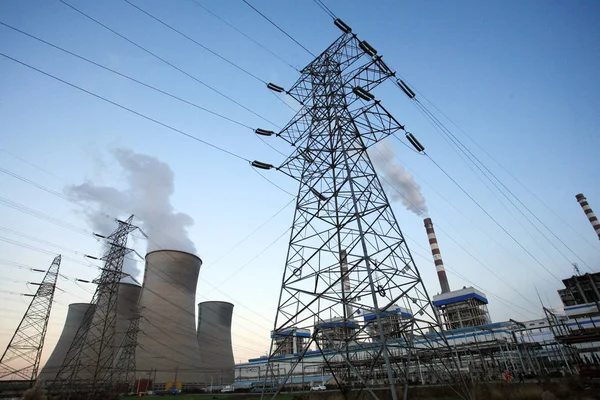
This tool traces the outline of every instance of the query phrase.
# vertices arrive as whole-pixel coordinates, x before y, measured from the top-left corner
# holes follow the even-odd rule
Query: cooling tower
[[[196,336],[195,305],[195,296],[198,277],[202,261],[194,255],[180,251],[168,250],[161,250],[148,253],[146,259],[145,275],[138,307],[143,317],[140,321],[140,330],[136,355],[137,378],[147,378],[151,375],[155,384],[177,381],[185,383],[199,382],[201,366],[198,344]]]
[[[228,384],[233,383],[234,377],[234,361],[231,338],[231,332],[232,314],[234,305],[228,302],[214,301],[206,301],[198,304],[198,318],[197,339],[200,352],[200,359],[202,363],[202,377],[199,382],[207,383],[212,382],[215,384]]]
[[[133,284],[121,282],[118,287],[117,314],[114,343],[116,348],[120,346],[129,326],[130,318],[132,318],[136,309],[138,300],[140,296],[141,288],[140,286]]]
[[[68,311],[63,329],[58,341],[52,353],[40,373],[39,378],[45,381],[50,382],[54,380],[61,366],[78,329],[82,322],[86,313],[92,305],[88,303],[73,303],[68,306]]]

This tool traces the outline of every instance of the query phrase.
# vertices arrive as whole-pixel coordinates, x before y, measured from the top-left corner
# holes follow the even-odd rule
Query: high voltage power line
[[[298,72],[300,71],[295,67],[276,53],[269,49],[263,45],[258,41],[254,39],[242,31],[234,25],[228,22],[224,19],[206,7],[196,0],[192,0],[194,4],[203,9],[210,14],[252,42],[270,54],[284,63],[291,68]]]
[[[477,258],[443,229],[438,223],[434,224],[443,232],[464,251],[490,273],[527,302],[531,304],[536,307],[535,303],[528,299],[511,285],[502,278],[488,266]],[[425,212],[419,206],[415,204],[407,197],[396,188],[385,176],[384,174],[379,177],[391,188],[414,208],[421,211],[421,214]],[[412,237],[411,239],[416,242]],[[419,244],[420,248],[422,246]],[[409,236],[405,234],[405,236]]]
[[[278,25],[252,5],[247,1],[246,0],[242,0],[245,4],[253,10],[263,18],[271,24],[281,32],[293,41],[299,46],[312,56],[313,58],[317,56],[295,39]]]
[[[326,6],[325,6],[323,2],[316,0],[314,0],[317,5],[321,8],[327,13],[328,12],[328,13],[331,17],[335,19],[335,15],[329,10],[329,13],[327,10],[328,10]],[[230,122],[232,122],[237,123],[237,124],[247,128],[252,129],[250,126],[242,124],[236,121],[230,120]],[[232,155],[242,159],[248,162],[250,162],[250,160],[239,156],[234,154],[229,153],[231,154],[229,155]],[[265,83],[267,82],[263,81],[259,78],[255,76],[254,77],[258,80],[259,80],[264,83]],[[11,58],[11,60],[18,62],[22,64],[24,64],[16,60]],[[261,178],[262,176],[263,178],[268,180],[268,178],[267,178],[261,174]],[[181,101],[187,102],[185,100],[176,98],[177,99]],[[250,5],[250,4],[246,2],[248,5],[254,9],[255,8]],[[551,272],[547,270],[547,272],[548,272],[554,276],[556,279],[556,275],[555,277]],[[222,117],[225,119],[229,119],[227,117],[221,116]],[[226,150],[220,149],[219,150],[227,152]],[[269,18],[265,17],[262,13],[261,15],[267,19]],[[110,102],[113,104],[118,106],[120,105]],[[523,207],[527,207],[525,205],[521,203]],[[114,72],[120,75],[121,75],[120,73],[113,71]],[[2,54],[2,55],[8,58],[9,58],[11,57],[7,57],[7,56]],[[171,96],[167,93],[162,93],[167,95]],[[148,87],[148,86],[140,82],[143,85]],[[210,112],[212,113],[211,111],[207,110],[204,111]],[[165,23],[159,20],[159,22],[163,23],[163,24]],[[132,4],[133,6],[137,8],[138,7]],[[275,25],[270,19],[269,22],[273,23]],[[94,95],[95,94],[91,93],[87,92],[90,94]],[[194,106],[194,104],[187,103],[189,104]],[[125,0],[127,2],[131,4],[129,1]],[[34,68],[36,70],[39,72],[42,72],[38,70]],[[154,89],[159,91],[161,90],[159,89]],[[211,145],[205,142],[203,143],[206,144]],[[258,10],[255,9],[255,12],[256,10],[259,14]],[[219,114],[215,114],[215,115],[220,116]],[[435,162],[434,163],[436,162],[432,159],[431,161]],[[559,241],[560,239],[557,236],[557,238]],[[530,213],[531,213],[531,211],[527,209]],[[543,224],[542,222],[538,220],[539,222]],[[440,165],[437,166],[441,169],[442,169],[442,168],[438,166]],[[6,26],[8,25],[4,24],[2,24]],[[275,185],[272,181],[271,183]],[[504,186],[501,182],[499,182],[503,185],[501,186]],[[280,188],[280,189],[285,191],[285,190]],[[538,262],[539,263],[543,266],[539,261]],[[29,36],[32,36],[30,35],[26,34]],[[99,66],[103,68],[105,67]],[[55,77],[51,76],[49,77],[53,77],[53,78]],[[515,195],[511,193],[513,196]],[[512,237],[510,234],[508,235]],[[553,232],[550,233],[554,234]],[[135,112],[134,112],[134,113],[138,114]],[[451,177],[449,176],[448,176],[449,178]],[[506,232],[507,234],[509,233],[507,232]],[[278,28],[280,29],[279,26]],[[298,44],[301,46],[299,43]],[[29,65],[24,65],[27,66]],[[65,83],[67,82],[62,82]],[[132,110],[127,110],[130,111]],[[505,188],[508,190],[506,187]],[[546,228],[549,230],[547,227]],[[55,47],[54,45],[53,47]],[[81,58],[80,56],[79,58]],[[46,75],[48,75],[47,73]],[[128,79],[130,79],[129,77]],[[71,86],[73,86],[72,84]],[[150,88],[152,88],[151,86]],[[96,97],[98,97],[97,95]],[[172,95],[171,97],[173,97]],[[104,98],[103,100],[105,100]],[[155,120],[154,122],[156,122]],[[257,170],[256,172],[258,172]],[[488,179],[490,179],[489,177]],[[498,188],[497,186],[496,188]],[[556,237],[556,235],[554,236]],[[323,8],[324,7],[326,8]],[[286,34],[287,36],[287,33]],[[485,166],[484,167],[485,169]],[[485,173],[484,174],[485,176]],[[287,205],[286,206],[287,208]],[[284,233],[285,235],[285,232]],[[514,238],[513,239],[514,241]],[[562,241],[561,242],[562,244]],[[563,244],[564,246],[564,243]]]
[[[250,72],[246,69],[241,67],[236,63],[226,58],[215,51],[211,49],[177,29],[171,25],[135,4],[129,0],[122,0],[133,7],[156,21],[166,27],[200,47],[205,50],[241,71],[247,75],[260,82],[266,85],[269,83],[261,78]]]
[[[77,8],[63,0],[58,0],[63,4],[67,6],[90,20],[109,31],[148,54],[185,75],[186,76],[199,83],[205,87],[223,97],[256,116],[272,125],[277,127],[277,124],[269,120],[247,107],[213,87],[175,65],[164,58],[149,50],[106,25]]]
[[[554,278],[560,281],[560,279],[542,263],[527,249],[501,224],[484,208],[453,178],[437,163],[432,158],[428,156],[433,163],[453,182],[495,223],[524,251],[539,265]],[[283,32],[286,36],[290,37],[293,41],[301,47],[304,48],[297,40],[293,38],[286,32],[281,29],[272,21],[254,7],[244,0],[244,2],[258,13],[264,18]],[[334,20],[337,18],[333,12],[321,1],[317,0],[313,0],[324,12]],[[414,100],[418,103],[418,98]],[[556,236],[552,231],[552,235]],[[534,225],[536,229],[540,230]],[[398,86],[402,89],[402,86]],[[555,248],[557,247],[552,244]],[[414,96],[412,96],[413,100]]]
[[[262,176],[262,175],[261,174],[261,176]]]
[[[447,137],[450,141],[450,145],[455,150],[463,154],[468,161],[464,161],[472,171],[469,162],[473,164],[496,189],[536,230],[570,265],[571,261],[541,230],[517,204],[508,196],[506,192],[511,196],[540,224],[549,232],[572,254],[590,270],[592,268],[559,237],[528,207],[523,203],[519,197],[514,194],[483,162],[446,127],[431,112],[424,107],[420,101],[414,99],[417,106],[434,127],[443,137]],[[481,180],[481,177],[473,171],[474,175]],[[500,201],[495,193],[490,189],[493,195]],[[521,224],[520,219],[515,218]],[[487,186],[485,182],[481,181]]]
[[[251,163],[251,160],[228,150],[192,135],[184,131],[162,122],[111,100],[107,98],[85,89],[35,67],[3,53],[0,53],[1,56],[12,61],[28,68],[56,80],[73,88],[88,94],[99,99],[147,120],[175,132],[222,152],[238,159]]]
[[[418,106],[427,118],[432,121],[436,129],[442,128],[443,131],[447,132],[450,141],[454,141],[455,145],[459,148],[476,167],[481,170],[486,177],[511,203],[523,216],[525,214],[515,205],[489,176],[481,169],[482,167],[505,189],[540,223],[575,256],[587,266],[585,262],[569,247],[520,200],[497,176],[493,174],[485,164],[480,160],[447,128],[429,111],[416,99],[414,93],[407,93],[405,89],[402,85],[398,85]],[[431,158],[429,159],[452,181],[490,218],[520,247],[552,276],[559,281],[561,280],[554,274],[517,240],[469,194],[459,185],[457,181],[453,178]],[[337,17],[321,0],[312,0],[329,16],[335,20]],[[542,233],[536,225],[526,217],[529,223],[567,260],[569,260],[563,252]],[[466,149],[468,154],[464,153]],[[475,162],[471,158],[476,160]],[[470,137],[468,138],[473,141]]]
[[[13,173],[10,174],[10,175],[34,186],[51,194],[58,196],[62,199],[81,206],[85,208],[89,208],[89,207],[73,199],[67,197],[59,193],[45,187],[44,186]],[[238,302],[241,307],[246,308],[251,312],[265,319],[265,320],[270,321],[269,319],[249,308],[242,303]],[[217,286],[213,285],[209,282],[204,280],[203,282],[205,282],[213,287],[213,290],[217,290],[229,298],[234,299],[226,293],[219,289]],[[281,212],[285,208],[291,204],[291,202],[287,204],[267,221],[269,221]],[[255,323],[248,319],[239,315],[236,315],[240,318],[246,320],[254,326],[258,326]],[[259,229],[257,228],[249,235],[242,241],[246,240]],[[259,255],[263,253],[272,245],[269,245],[259,253]],[[45,252],[43,249],[37,248],[38,252],[39,251]],[[176,306],[186,312],[188,311],[178,306]],[[152,237],[147,239],[152,242]],[[266,222],[259,227],[260,228],[266,224]],[[237,335],[243,338],[243,335]],[[160,275],[160,271],[156,273]],[[161,277],[162,280],[166,278]],[[228,250],[232,251],[233,249]],[[108,216],[107,214],[104,215]]]

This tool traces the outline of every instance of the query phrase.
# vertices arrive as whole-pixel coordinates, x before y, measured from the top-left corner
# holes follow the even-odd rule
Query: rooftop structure
[[[359,328],[358,322],[352,319],[346,320],[340,317],[334,318],[322,321],[315,325],[315,333],[319,347],[324,350],[327,349],[338,349],[343,348],[349,345],[348,338],[354,337],[356,332]]]
[[[411,311],[406,308],[397,305],[393,305],[387,310],[383,311],[380,315],[384,336],[390,339],[400,338],[404,330],[403,326],[406,320],[412,317]],[[380,333],[377,324],[373,323],[376,319],[376,315],[373,313],[363,314],[364,323],[367,324],[367,328],[370,332],[370,337],[380,337]]]
[[[432,301],[433,305],[437,307],[446,329],[451,330],[462,328],[480,326],[490,323],[490,319],[487,307],[488,301],[486,295],[482,292],[471,287],[470,287],[433,296]]]
[[[600,273],[587,273],[583,275],[575,275],[562,281],[565,287],[566,288],[558,290],[558,293],[565,308],[566,311],[567,308],[574,309],[571,307],[581,305],[600,302]]]
[[[276,356],[283,355],[297,354],[304,351],[311,336],[310,330],[304,329],[293,328],[278,332],[272,331],[271,336],[274,348],[273,352]]]
[[[576,347],[582,357],[600,357],[600,273],[587,273],[583,275],[576,275],[563,280],[564,288],[557,291],[564,306],[564,311],[568,319],[565,323],[557,323],[554,329],[558,340],[562,343]]]

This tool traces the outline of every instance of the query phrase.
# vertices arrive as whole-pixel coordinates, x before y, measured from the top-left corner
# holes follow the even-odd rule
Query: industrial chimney
[[[451,292],[450,290],[442,259],[437,241],[431,218],[424,219],[424,223],[428,237],[433,257],[441,287],[443,293]]]
[[[598,219],[589,205],[584,195],[582,194],[576,194],[576,198],[589,220],[599,239],[600,239],[600,223]]]
[[[349,304],[351,288],[350,279],[347,262],[347,252],[344,248],[340,253],[340,267],[341,271],[344,300],[346,303],[345,310],[347,319],[351,319],[354,312],[352,306]]]

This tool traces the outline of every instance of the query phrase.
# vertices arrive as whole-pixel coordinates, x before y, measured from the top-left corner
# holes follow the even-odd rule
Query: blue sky
[[[553,247],[509,204],[505,207],[391,81],[375,89],[378,100],[425,145],[427,152],[533,255],[543,267],[504,233],[430,161],[389,138],[384,145],[396,148],[399,159],[421,186],[434,222],[452,288],[471,284],[454,274],[454,270],[487,291],[493,320],[532,318],[540,314],[536,287],[544,304],[560,307],[556,291],[561,285],[544,268],[561,278],[572,275],[571,261],[598,271],[600,244],[573,196],[581,191],[600,213],[600,190],[597,184],[600,112],[600,84],[595,73],[600,69],[600,6],[595,1],[421,2],[397,1],[363,2],[326,0],[326,4],[361,37],[378,49],[384,60],[416,89],[423,104],[443,118],[425,97],[455,122],[443,121],[583,262],[574,256],[541,226]],[[122,188],[125,177],[109,151],[120,147],[159,158],[171,167],[175,175],[174,209],[190,214],[196,221],[189,233],[204,263],[200,276],[197,300],[223,300],[235,303],[234,348],[237,360],[264,353],[275,310],[285,256],[293,206],[289,206],[232,251],[233,247],[290,201],[291,197],[265,181],[249,165],[1,57],[0,62],[0,167],[62,194],[65,186],[87,181]],[[277,130],[293,116],[293,111],[257,81],[147,17],[123,1],[90,2],[70,0],[73,5],[276,124],[268,123],[121,39],[57,1],[7,1],[0,3],[0,21],[250,126]],[[252,131],[153,92],[0,26],[0,52],[247,158],[278,164],[284,158],[255,137]],[[190,1],[135,0],[142,7],[266,81],[290,88],[298,73]],[[0,237],[59,253],[62,249],[5,231],[9,229],[68,248],[64,255],[83,261],[81,254],[98,254],[102,249],[96,240],[0,204]],[[281,2],[258,0],[251,2],[315,54],[323,50],[340,34],[329,17],[310,1]],[[202,1],[202,4],[300,70],[312,57],[240,1]],[[78,206],[1,172],[1,197],[91,231]],[[396,202],[392,205],[431,294],[440,291],[421,219]],[[5,280],[0,283],[2,301],[0,343],[3,347],[26,306],[24,298],[6,292],[28,292],[27,283]],[[92,289],[63,280],[50,324],[48,345],[58,338],[68,303],[90,299]],[[53,256],[0,241],[1,259],[45,269]],[[35,282],[40,275],[2,263],[0,277]],[[65,259],[62,272],[70,277],[94,278],[95,270]],[[296,182],[272,170],[264,174],[288,192],[296,192]],[[281,141],[269,137],[270,144],[286,155],[292,150]],[[136,210],[121,210],[120,218]]]

